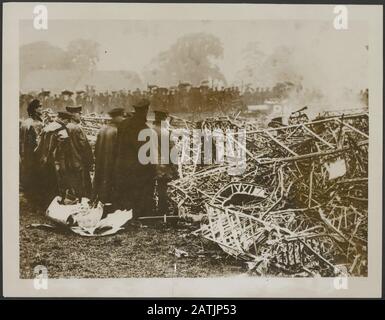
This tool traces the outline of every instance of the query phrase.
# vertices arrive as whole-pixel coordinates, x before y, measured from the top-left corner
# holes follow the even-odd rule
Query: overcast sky
[[[304,80],[325,85],[349,80],[354,87],[367,87],[365,74],[367,67],[367,32],[366,25],[361,22],[349,21],[349,30],[336,31],[331,22],[309,20],[293,21],[274,21],[268,20],[246,21],[164,21],[82,20],[49,20],[48,30],[40,31],[34,29],[31,21],[23,21],[20,26],[20,45],[38,41],[47,41],[64,49],[70,41],[79,38],[96,40],[101,45],[100,58],[98,66],[99,70],[133,70],[140,74],[144,66],[161,51],[168,49],[179,37],[189,33],[198,32],[205,32],[217,36],[222,42],[224,49],[224,57],[217,62],[229,83],[233,81],[236,73],[240,68],[242,63],[241,54],[242,50],[249,42],[258,41],[263,52],[268,54],[280,45],[287,45],[295,50],[296,59],[305,76]]]

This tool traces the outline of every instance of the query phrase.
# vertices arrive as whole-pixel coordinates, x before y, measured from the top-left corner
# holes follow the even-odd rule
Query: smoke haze
[[[133,74],[133,79],[138,79],[137,87],[142,87],[153,82],[161,86],[168,86],[177,81],[188,81],[196,84],[201,80],[209,78],[219,85],[233,85],[259,87],[272,87],[278,82],[288,81],[307,89],[306,96],[293,94],[291,99],[293,103],[305,103],[309,99],[322,104],[342,104],[347,107],[357,102],[356,93],[367,87],[368,50],[367,27],[365,23],[360,21],[349,21],[349,30],[335,30],[331,21],[272,21],[266,20],[248,21],[102,21],[74,20],[70,21],[58,20],[50,22],[49,30],[42,32],[34,30],[31,21],[23,21],[20,27],[21,59],[28,59],[28,65],[40,65],[39,54],[22,55],[27,45],[43,41],[53,47],[59,59],[75,40],[84,39],[98,48],[98,58],[93,57],[96,70],[124,70]],[[87,53],[80,52],[81,61],[87,61]],[[53,66],[45,65],[36,68],[53,68]],[[71,64],[67,60],[57,66]],[[41,85],[37,82],[36,89],[40,89]]]

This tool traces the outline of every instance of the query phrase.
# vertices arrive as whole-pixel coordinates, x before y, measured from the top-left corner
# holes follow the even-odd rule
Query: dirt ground
[[[103,237],[82,237],[67,230],[47,229],[30,227],[31,224],[42,223],[53,223],[44,214],[43,210],[34,208],[21,193],[20,200],[20,277],[26,279],[34,277],[33,271],[35,266],[42,265],[46,267],[50,278],[119,278],[142,277],[214,277],[235,275],[247,272],[245,264],[225,254],[217,245],[192,235],[191,231],[196,230],[198,226],[179,221],[164,223],[160,221],[147,225],[136,222],[130,222],[126,228],[115,235]],[[178,258],[175,254],[175,249],[184,250],[189,255]]]

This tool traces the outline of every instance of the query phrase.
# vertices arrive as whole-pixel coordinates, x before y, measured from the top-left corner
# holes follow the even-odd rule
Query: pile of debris
[[[218,244],[226,253],[239,259],[245,260],[250,268],[260,275],[304,276],[333,276],[341,273],[353,276],[367,276],[367,261],[368,203],[368,161],[369,117],[368,112],[354,112],[349,113],[327,112],[310,121],[307,117],[301,117],[285,126],[267,127],[265,119],[251,119],[238,116],[208,118],[199,122],[190,121],[173,116],[170,122],[171,128],[212,130],[218,128],[224,131],[229,130],[246,129],[246,144],[243,149],[246,154],[246,167],[242,175],[232,174],[230,163],[201,165],[197,160],[202,152],[202,144],[192,144],[188,153],[180,146],[178,178],[169,183],[169,196],[177,206],[180,217],[200,221],[200,228],[193,233]],[[100,117],[83,117],[82,122],[89,138],[95,138],[98,130],[108,119]],[[235,134],[233,140],[237,143]]]
[[[239,259],[243,259],[260,275],[331,276],[342,273],[357,276],[367,276],[368,165],[369,119],[367,112],[349,114],[320,116],[313,120],[278,127],[259,129],[255,121],[249,124],[241,119],[220,121],[213,119],[197,124],[202,127],[214,126],[247,128],[246,145],[245,151],[247,155],[246,170],[242,175],[230,175],[228,164],[216,164],[201,166],[193,162],[180,162],[179,179],[170,182],[170,197],[176,203],[180,217],[188,217],[201,221],[201,227],[194,233],[218,244],[225,252]],[[190,156],[201,152],[196,145]]]

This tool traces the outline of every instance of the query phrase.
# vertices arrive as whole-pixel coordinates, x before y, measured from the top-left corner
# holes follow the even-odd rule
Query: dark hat
[[[168,115],[168,113],[164,111],[160,111],[156,110],[155,112],[154,110],[155,120],[156,121],[161,121],[167,119]]]
[[[115,108],[109,111],[108,113],[111,117],[122,116],[124,115],[124,110],[125,109],[121,108],[117,107],[119,108]]]
[[[73,92],[72,92],[68,90],[65,90],[61,92],[63,95],[71,95],[69,96],[73,95]]]
[[[69,112],[65,110],[61,110],[63,111],[58,111],[58,117],[62,119],[72,119],[72,114]]]
[[[80,113],[82,110],[82,106],[78,105],[80,106],[67,106],[66,109],[68,112],[73,113]]]
[[[77,94],[81,94],[86,92],[83,90],[79,90],[81,91],[76,91]]]
[[[151,102],[147,99],[141,99],[141,100],[133,105],[133,108],[136,110],[141,110],[149,107],[150,103]]]

